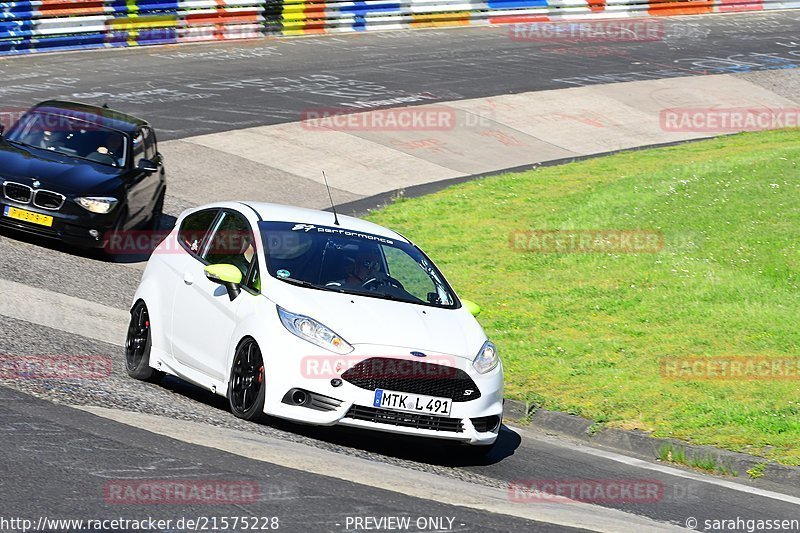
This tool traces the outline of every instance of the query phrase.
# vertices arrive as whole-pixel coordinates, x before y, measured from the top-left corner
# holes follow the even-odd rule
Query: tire
[[[250,421],[257,420],[263,413],[265,399],[264,366],[261,352],[255,340],[249,337],[241,341],[235,352],[232,365],[227,394],[231,411],[235,417]]]
[[[129,376],[139,380],[154,382],[160,380],[165,374],[150,367],[149,363],[152,341],[149,314],[145,303],[139,300],[131,312],[131,319],[128,330],[125,347],[125,356],[126,370]]]
[[[164,189],[161,193],[155,205],[152,213],[150,219],[147,224],[147,229],[154,231],[160,230],[161,225],[161,220],[163,212],[164,201],[165,197],[166,189]]]
[[[120,214],[113,228],[110,233],[115,235],[127,231],[124,229],[127,222],[128,212],[126,206]],[[107,240],[104,244],[102,251],[106,258],[113,261],[122,251],[110,249],[110,243],[113,241]],[[109,238],[108,234],[104,235],[104,239]]]

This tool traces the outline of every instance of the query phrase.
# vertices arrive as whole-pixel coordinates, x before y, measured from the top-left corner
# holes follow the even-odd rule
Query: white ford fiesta
[[[503,370],[497,351],[473,316],[480,311],[476,304],[459,299],[432,261],[404,236],[373,223],[325,212],[265,203],[223,202],[188,210],[178,218],[175,229],[154,249],[134,298],[126,343],[126,368],[131,377],[149,381],[170,373],[228,398],[233,415],[250,420],[266,414],[307,424],[352,426],[382,431],[437,438],[474,445],[485,451],[495,442],[503,419]]]

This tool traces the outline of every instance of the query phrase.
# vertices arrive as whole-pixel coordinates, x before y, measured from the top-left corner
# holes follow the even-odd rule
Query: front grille
[[[32,195],[32,188],[23,184],[12,182],[4,182],[3,187],[3,193],[5,198],[14,201],[21,203],[26,203],[30,202]]]
[[[344,417],[364,421],[393,425],[397,426],[438,431],[460,433],[464,431],[462,421],[458,419],[413,413],[398,412],[377,408],[353,405]]]
[[[33,197],[33,205],[44,209],[53,210],[57,210],[61,208],[65,200],[65,196],[51,191],[43,190],[35,190]]]
[[[480,398],[481,394],[477,386],[465,371],[453,367],[403,359],[381,358],[369,358],[355,365],[342,374],[342,379],[360,388],[370,390],[383,389],[393,391],[448,398],[455,402],[465,402]]]

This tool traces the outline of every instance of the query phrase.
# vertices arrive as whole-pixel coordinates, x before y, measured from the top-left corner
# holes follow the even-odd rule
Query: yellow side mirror
[[[476,303],[462,298],[462,302],[469,312],[474,316],[478,316],[481,311],[481,307]]]
[[[240,293],[240,287],[242,280],[242,273],[236,266],[228,264],[213,264],[205,267],[204,271],[207,278],[211,281],[225,286],[231,301],[235,299]]]

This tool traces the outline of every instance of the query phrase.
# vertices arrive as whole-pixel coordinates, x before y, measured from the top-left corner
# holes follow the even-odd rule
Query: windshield
[[[126,158],[126,139],[124,134],[72,116],[34,111],[23,116],[5,136],[6,140],[33,147],[48,150],[69,156],[76,157],[115,167],[124,167]]]
[[[416,246],[384,237],[338,228],[286,222],[260,222],[269,275],[287,282],[314,288],[433,306],[453,308],[456,304],[456,298],[440,273],[429,259]]]

